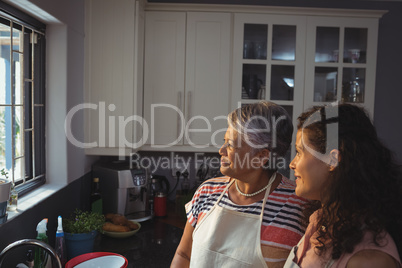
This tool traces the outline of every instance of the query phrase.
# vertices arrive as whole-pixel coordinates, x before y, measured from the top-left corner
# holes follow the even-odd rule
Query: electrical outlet
[[[195,153],[194,158],[195,168],[196,172],[201,166],[206,164],[208,158],[205,158],[205,157],[204,153],[197,153],[199,152]]]
[[[176,177],[176,173],[178,170],[181,174],[180,173],[180,178],[182,178],[182,175],[181,175],[186,169],[190,174],[190,170],[189,163],[187,163],[181,159],[180,160],[174,161],[172,164],[172,173],[173,177]]]

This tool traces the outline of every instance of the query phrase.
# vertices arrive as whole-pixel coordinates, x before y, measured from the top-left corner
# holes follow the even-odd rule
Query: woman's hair
[[[380,232],[387,231],[392,236],[398,248],[399,253],[402,257],[402,203],[401,170],[394,160],[391,151],[381,143],[377,135],[376,130],[364,109],[350,104],[341,104],[336,106],[324,106],[314,107],[299,116],[298,130],[303,132],[304,141],[308,140],[311,147],[322,154],[338,148],[340,160],[337,166],[331,173],[328,185],[322,194],[325,198],[325,203],[322,204],[322,216],[319,220],[318,225],[327,227],[319,230],[318,240],[319,244],[316,248],[320,254],[326,250],[324,241],[328,239],[333,243],[332,258],[337,259],[344,253],[350,253],[361,240],[365,230],[373,233],[374,243],[379,245],[382,237]],[[330,135],[329,130],[335,126],[338,128],[338,135]]]
[[[284,156],[289,148],[292,140],[293,126],[291,119],[289,115],[284,108],[272,102],[264,101],[259,101],[261,102],[245,105],[231,112],[228,116],[228,124],[240,134],[243,140],[247,142],[254,152],[264,148],[268,149],[271,153],[271,158]]]

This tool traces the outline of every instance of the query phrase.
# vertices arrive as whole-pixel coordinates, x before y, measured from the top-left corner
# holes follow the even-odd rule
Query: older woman
[[[392,268],[401,267],[400,257],[402,246],[402,178],[397,164],[393,161],[391,152],[380,142],[373,125],[363,109],[349,104],[344,104],[337,106],[321,106],[312,108],[299,117],[296,145],[297,154],[289,166],[296,173],[296,195],[316,201],[317,209],[312,215],[304,237],[290,255],[285,267],[337,267],[360,268],[381,267]]]
[[[282,107],[270,102],[263,101],[255,104],[244,105],[228,115],[228,128],[225,135],[224,144],[219,151],[221,158],[221,172],[225,177],[211,179],[202,184],[195,193],[192,200],[186,206],[188,220],[186,224],[182,238],[172,262],[171,267],[265,267],[282,267],[290,250],[299,240],[304,232],[304,228],[302,224],[302,210],[305,200],[297,197],[294,192],[294,183],[277,172],[277,168],[274,163],[281,165],[285,164],[284,156],[288,149],[291,142],[293,129],[290,117]]]

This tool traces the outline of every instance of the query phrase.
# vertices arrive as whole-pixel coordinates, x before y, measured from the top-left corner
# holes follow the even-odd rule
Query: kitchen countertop
[[[128,267],[143,268],[160,268],[169,267],[181,238],[185,222],[186,221],[175,212],[174,205],[168,203],[168,212],[166,217],[160,218],[154,217],[153,219],[141,222],[141,229],[131,237],[125,238],[113,238],[103,235],[99,235],[96,239],[94,249],[94,251],[99,251],[112,252],[120,254],[127,258],[128,262]]]

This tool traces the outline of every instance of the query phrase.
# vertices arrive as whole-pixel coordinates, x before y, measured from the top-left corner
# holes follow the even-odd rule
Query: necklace
[[[235,185],[238,192],[242,195],[248,197],[254,196],[262,192],[272,185],[273,182],[275,178],[276,173],[275,171],[269,180],[268,184],[263,188],[259,190],[256,192],[249,194],[243,193],[239,188],[237,182],[237,178],[235,181]]]

